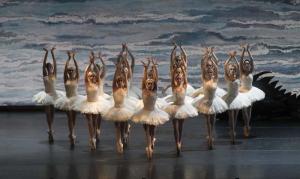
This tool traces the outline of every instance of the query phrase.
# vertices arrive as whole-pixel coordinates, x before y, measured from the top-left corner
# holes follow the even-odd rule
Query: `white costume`
[[[55,89],[56,83],[56,78],[54,77],[44,76],[43,78],[45,89],[45,90],[40,92],[33,96],[32,101],[35,103],[43,105],[54,105],[55,102],[59,97],[64,96],[64,93]]]
[[[252,86],[253,79],[253,75],[251,74],[247,75],[247,76],[242,74],[240,79],[241,81],[240,92],[244,94],[250,99],[251,103],[253,103],[257,101],[261,100],[265,98],[265,93],[263,91],[256,87]]]
[[[105,118],[106,120],[122,122],[127,121],[131,118],[134,113],[134,111],[135,107],[132,107],[132,105],[136,105],[128,102],[127,98],[128,93],[127,90],[123,89],[124,88],[120,88],[113,92],[114,106],[110,108],[108,112],[105,116]]]
[[[229,110],[233,110],[240,109],[247,107],[251,105],[251,102],[245,93],[240,93],[239,91],[239,87],[240,83],[239,79],[236,79],[236,80],[232,82],[232,81],[227,80],[226,79],[228,88],[227,89],[227,93],[222,97],[225,102],[227,103],[228,107]]]
[[[73,110],[73,106],[78,100],[82,100],[83,98],[83,96],[77,94],[78,82],[77,80],[68,80],[65,85],[66,95],[62,96],[55,101],[55,107],[61,110],[70,111],[68,110]]]
[[[140,123],[144,124],[153,125],[155,126],[163,124],[169,120],[169,115],[165,112],[160,109],[156,106],[157,95],[156,92],[147,92],[147,94],[146,95],[144,91],[142,95],[143,101],[143,105],[144,103],[143,109],[142,109],[135,114],[134,115],[132,118],[132,121],[136,123]]]
[[[80,111],[81,113],[86,114],[98,114],[105,115],[107,112],[109,108],[110,104],[111,103],[102,96],[98,95],[99,87],[99,86],[98,86],[94,84],[86,86],[86,90],[87,96],[84,97],[80,100],[79,100],[72,106],[74,110]]]
[[[222,98],[217,95],[216,94],[217,87],[217,83],[212,80],[208,80],[210,81],[205,81],[203,84],[203,92],[204,96],[194,101],[193,104],[198,110],[198,112],[205,114],[212,114],[221,113],[227,110],[227,108],[228,108],[226,103]]]
[[[186,96],[186,91],[188,90],[182,89],[184,90],[178,89],[176,89],[173,93],[172,97],[169,98],[169,100],[171,100],[170,104],[165,107],[164,109],[172,118],[181,119],[185,119],[190,117],[194,117],[198,115],[198,112],[196,108],[191,104],[193,98]]]

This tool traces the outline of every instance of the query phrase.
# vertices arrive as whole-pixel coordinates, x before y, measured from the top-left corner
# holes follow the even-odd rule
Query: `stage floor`
[[[69,147],[66,115],[58,112],[55,117],[54,129],[55,144],[49,145],[47,141],[47,127],[44,113],[21,113],[1,112],[0,117],[0,178],[10,179],[23,178],[55,179],[60,178],[76,179],[97,178],[120,178],[124,179],[158,178],[164,179],[169,178],[239,178],[243,179],[252,178],[300,178],[300,122],[274,121],[255,121],[252,130],[254,136],[248,140],[241,137],[242,128],[238,126],[238,140],[236,145],[231,145],[229,141],[227,122],[217,121],[216,132],[215,150],[208,152],[205,138],[206,132],[205,124],[203,119],[189,119],[185,122],[183,134],[183,151],[181,157],[176,158],[172,126],[170,122],[158,128],[156,137],[157,141],[153,160],[149,162],[146,158],[145,151],[145,141],[144,132],[141,125],[132,124],[130,145],[123,155],[118,155],[115,150],[114,123],[103,121],[101,139],[96,152],[90,152],[88,144],[88,131],[86,122],[81,115],[78,115],[76,130],[77,138],[77,143],[73,152]]]

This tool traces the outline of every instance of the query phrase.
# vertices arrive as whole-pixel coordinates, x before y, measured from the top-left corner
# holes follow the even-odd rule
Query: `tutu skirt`
[[[243,94],[244,94],[250,99],[251,103],[253,103],[257,101],[259,101],[265,98],[265,93],[261,90],[258,88],[253,86],[250,90],[245,92],[240,92]]]
[[[38,93],[33,96],[32,101],[37,104],[44,105],[54,105],[56,100],[61,97],[65,96],[64,92],[57,90],[55,96],[53,96],[49,94],[44,91],[42,91]]]
[[[205,97],[203,97],[195,101],[194,101],[193,105],[196,109],[197,107],[198,112],[205,114],[214,114],[221,113],[227,110],[228,108],[228,107],[225,101],[220,97],[216,95],[215,95],[213,99],[211,100]]]
[[[241,109],[247,107],[251,105],[251,103],[250,99],[247,97],[248,96],[242,93],[238,93],[238,95],[236,96],[231,96],[227,94],[223,97],[224,101],[227,103],[229,111],[230,110],[236,110]]]
[[[104,117],[104,119],[111,121],[115,121],[122,122],[127,121],[133,116],[134,112],[130,108],[126,107],[116,107],[114,106],[110,108]]]
[[[157,125],[161,125],[165,123],[169,120],[169,117],[168,113],[167,113],[156,107],[155,106],[154,110],[149,110],[141,109],[140,111],[133,115],[132,120],[133,122],[157,126]]]
[[[80,95],[76,95],[78,96],[74,96],[69,98],[65,96],[63,96],[57,99],[54,104],[55,108],[66,111],[74,110],[73,108],[75,103],[77,103],[77,101],[82,101],[84,98],[84,96]]]
[[[93,102],[91,102],[87,101],[87,97],[85,96],[80,99],[82,100],[78,100],[72,105],[72,109],[76,111],[79,111],[84,114],[100,114],[103,116],[107,113],[109,108],[110,108],[111,104],[110,102],[103,97],[99,95],[97,101]]]

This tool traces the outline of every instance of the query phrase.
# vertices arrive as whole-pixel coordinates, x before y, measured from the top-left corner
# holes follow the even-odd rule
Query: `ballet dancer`
[[[74,128],[75,128],[76,116],[76,112],[72,107],[76,100],[79,100],[80,96],[79,96],[77,91],[78,87],[79,75],[79,70],[77,62],[75,59],[75,53],[73,52],[68,51],[67,54],[68,54],[68,58],[65,64],[64,73],[64,83],[65,87],[66,95],[57,99],[55,103],[55,107],[66,112],[68,119],[69,137],[71,149],[73,149],[75,145],[75,140],[76,138]],[[71,59],[74,64],[74,66],[70,66]]]
[[[202,78],[203,86],[203,92],[204,96],[201,98],[193,102],[193,105],[197,108],[200,113],[204,114],[205,120],[206,118],[206,122],[208,133],[207,139],[208,143],[208,146],[209,150],[213,150],[213,140],[214,142],[213,134],[216,115],[217,113],[221,113],[227,110],[227,105],[223,99],[217,95],[216,94],[218,78],[218,67],[214,59],[213,54],[213,49],[211,48],[210,50],[206,51],[201,61]]]
[[[229,53],[229,57],[225,62],[224,66],[225,80],[227,84],[227,94],[223,96],[223,100],[227,103],[228,107],[228,116],[229,126],[230,132],[229,132],[232,144],[235,144],[235,140],[236,134],[235,129],[239,110],[245,108],[246,108],[251,105],[251,102],[247,96],[243,93],[239,93],[240,79],[239,81],[240,71],[239,64],[235,56],[236,56],[236,52],[234,51]]]
[[[144,66],[144,76],[142,82],[142,92],[143,104],[143,109],[134,114],[132,118],[133,122],[138,123],[142,123],[146,134],[146,138],[147,142],[146,151],[147,157],[150,161],[152,158],[153,153],[155,138],[155,130],[156,126],[161,125],[168,121],[169,119],[169,115],[165,112],[160,109],[156,106],[157,93],[158,85],[157,87],[158,79],[158,70],[157,68],[158,64],[153,60],[155,59],[151,59],[152,63],[151,69],[149,66],[150,66],[150,61],[148,58],[148,62],[147,64],[143,62],[142,62]]]
[[[196,108],[191,104],[191,100],[187,100],[188,97],[186,95],[188,81],[187,83],[187,77],[186,68],[183,64],[175,62],[172,66],[171,70],[172,70],[171,74],[172,74],[171,82],[172,88],[172,96],[173,101],[163,109],[169,114],[172,119],[174,131],[174,135],[176,146],[177,152],[177,156],[179,156],[181,152],[181,141],[182,131],[184,120],[190,117],[194,117],[198,115],[198,112]]]
[[[122,154],[124,149],[124,144],[123,142],[124,136],[126,129],[128,121],[132,116],[134,112],[129,106],[126,99],[128,94],[128,78],[127,80],[128,75],[126,70],[128,69],[124,67],[124,62],[121,61],[124,59],[124,54],[120,54],[116,64],[115,63],[116,68],[113,80],[113,85],[112,83],[113,91],[113,96],[114,106],[110,108],[108,112],[105,116],[106,121],[107,120],[114,121],[115,125],[116,133],[116,148],[118,153]]]
[[[252,104],[257,101],[263,100],[265,98],[265,94],[263,91],[256,87],[252,86],[253,79],[253,75],[252,75],[254,68],[254,61],[249,49],[249,44],[246,45],[241,47],[243,48],[240,61],[240,65],[241,75],[240,77],[241,85],[239,89],[240,93],[245,93],[250,100]],[[242,109],[242,114],[244,121],[244,129],[243,127],[244,133],[244,137],[247,137],[246,138],[250,136],[250,129],[251,131],[250,123],[251,117],[252,105],[249,106]]]
[[[46,52],[44,57],[42,71],[43,69],[43,80],[45,89],[42,91],[33,96],[32,100],[34,102],[45,106],[45,109],[48,127],[48,141],[51,145],[54,141],[53,134],[53,130],[54,110],[54,104],[56,100],[60,97],[64,95],[64,93],[60,91],[56,90],[55,85],[56,87],[56,80],[57,72],[56,61],[54,53],[55,47],[51,48],[52,63],[48,62],[47,63],[48,51],[46,48],[42,49]]]
[[[79,111],[83,114],[84,114],[87,120],[89,131],[89,138],[90,149],[92,150],[96,150],[97,125],[97,120],[101,114],[103,117],[107,112],[109,108],[110,104],[110,102],[103,97],[98,95],[99,91],[100,76],[99,74],[100,72],[98,68],[95,64],[95,57],[93,53],[92,52],[89,58],[90,58],[90,62],[88,66],[85,71],[84,75],[85,87],[87,95],[85,98],[78,103],[75,103],[74,108],[75,110]]]

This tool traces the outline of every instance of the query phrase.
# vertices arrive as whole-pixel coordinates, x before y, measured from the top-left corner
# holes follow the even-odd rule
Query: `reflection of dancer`
[[[224,101],[227,103],[228,107],[228,115],[231,141],[233,145],[235,142],[235,135],[236,137],[235,129],[239,110],[243,108],[245,108],[251,105],[251,102],[248,97],[244,93],[240,93],[239,90],[240,81],[239,78],[240,73],[239,64],[236,58],[235,59],[236,52],[233,52],[229,53],[229,57],[230,56],[228,60],[227,59],[224,66],[225,78],[225,79],[227,83],[227,94],[223,96]]]
[[[221,113],[227,110],[227,104],[220,97],[216,95],[217,84],[218,80],[218,69],[217,65],[213,59],[213,49],[209,49],[211,50],[207,51],[201,61],[202,76],[204,97],[201,98],[194,101],[194,105],[198,110],[200,113],[204,114],[207,123],[208,135],[207,137],[209,149],[213,149],[213,132],[215,121],[216,115],[217,113]]]
[[[94,61],[95,59],[93,52],[90,57],[90,63],[86,69],[85,72],[85,83],[86,91],[87,95],[85,99],[80,101],[79,103],[75,103],[75,109],[81,111],[85,116],[87,120],[88,124],[90,140],[89,141],[91,149],[91,150],[95,150],[96,148],[97,125],[97,120],[99,117],[99,115],[104,115],[107,113],[110,103],[103,97],[98,95],[99,89],[99,84],[101,79],[99,77],[99,70]]]
[[[177,155],[180,155],[181,149],[181,142],[182,130],[184,119],[191,117],[194,117],[198,115],[197,109],[192,106],[191,104],[191,100],[188,100],[186,94],[188,81],[187,83],[187,75],[186,70],[187,66],[183,65],[185,64],[175,62],[172,66],[170,70],[171,70],[171,82],[173,95],[172,96],[172,102],[163,109],[173,118],[173,124],[175,141],[176,143]]]
[[[43,62],[43,78],[45,89],[45,90],[40,92],[33,96],[33,102],[40,104],[45,105],[45,109],[48,127],[48,139],[50,144],[54,143],[52,124],[53,124],[54,114],[54,103],[57,98],[64,95],[63,94],[63,93],[59,91],[56,91],[55,87],[56,85],[56,73],[57,75],[56,68],[56,60],[54,54],[55,47],[54,49],[54,46],[51,50],[51,52],[53,63],[47,63],[48,50],[44,48],[45,54]]]
[[[152,58],[152,66],[149,70],[150,60],[148,60],[148,65],[143,62],[144,66],[144,75],[142,83],[142,95],[144,107],[132,117],[133,122],[140,123],[142,123],[145,131],[146,133],[147,144],[146,151],[148,159],[152,159],[155,137],[154,139],[155,131],[155,126],[163,124],[169,120],[169,117],[167,113],[161,110],[155,105],[157,97],[157,91],[158,75],[157,62],[156,64]]]
[[[128,121],[132,116],[134,112],[129,106],[127,99],[129,85],[128,87],[127,70],[126,72],[127,68],[124,68],[124,66],[122,62],[123,55],[120,55],[117,63],[116,64],[116,68],[113,80],[113,94],[114,106],[111,108],[109,110],[105,117],[108,120],[113,121],[115,122],[116,132],[116,142],[117,152],[119,153],[123,153],[123,149],[124,145],[123,141],[125,132],[127,127]]]
[[[66,96],[60,97],[60,98],[56,100],[55,105],[56,108],[66,111],[68,119],[69,136],[71,147],[72,148],[74,147],[75,143],[75,139],[76,137],[74,132],[76,116],[76,112],[72,107],[74,103],[78,100],[77,87],[78,89],[79,71],[78,66],[76,61],[74,57],[76,55],[72,52],[68,52],[68,59],[65,65],[64,72],[64,82],[66,94]],[[72,60],[74,64],[75,65],[71,67],[70,62]]]
[[[249,45],[245,46],[243,46],[243,49],[240,62],[241,76],[240,78],[241,82],[240,91],[241,93],[245,93],[247,96],[251,101],[251,103],[264,99],[265,95],[265,93],[261,90],[257,88],[252,86],[253,78],[252,71],[253,73],[254,68],[254,64],[253,59],[249,50]],[[248,106],[250,107],[244,108],[243,107],[242,111],[244,122],[244,135],[245,137],[249,137],[250,133],[250,125],[251,115],[252,105]],[[247,52],[247,54],[248,58],[244,57],[246,52]]]

